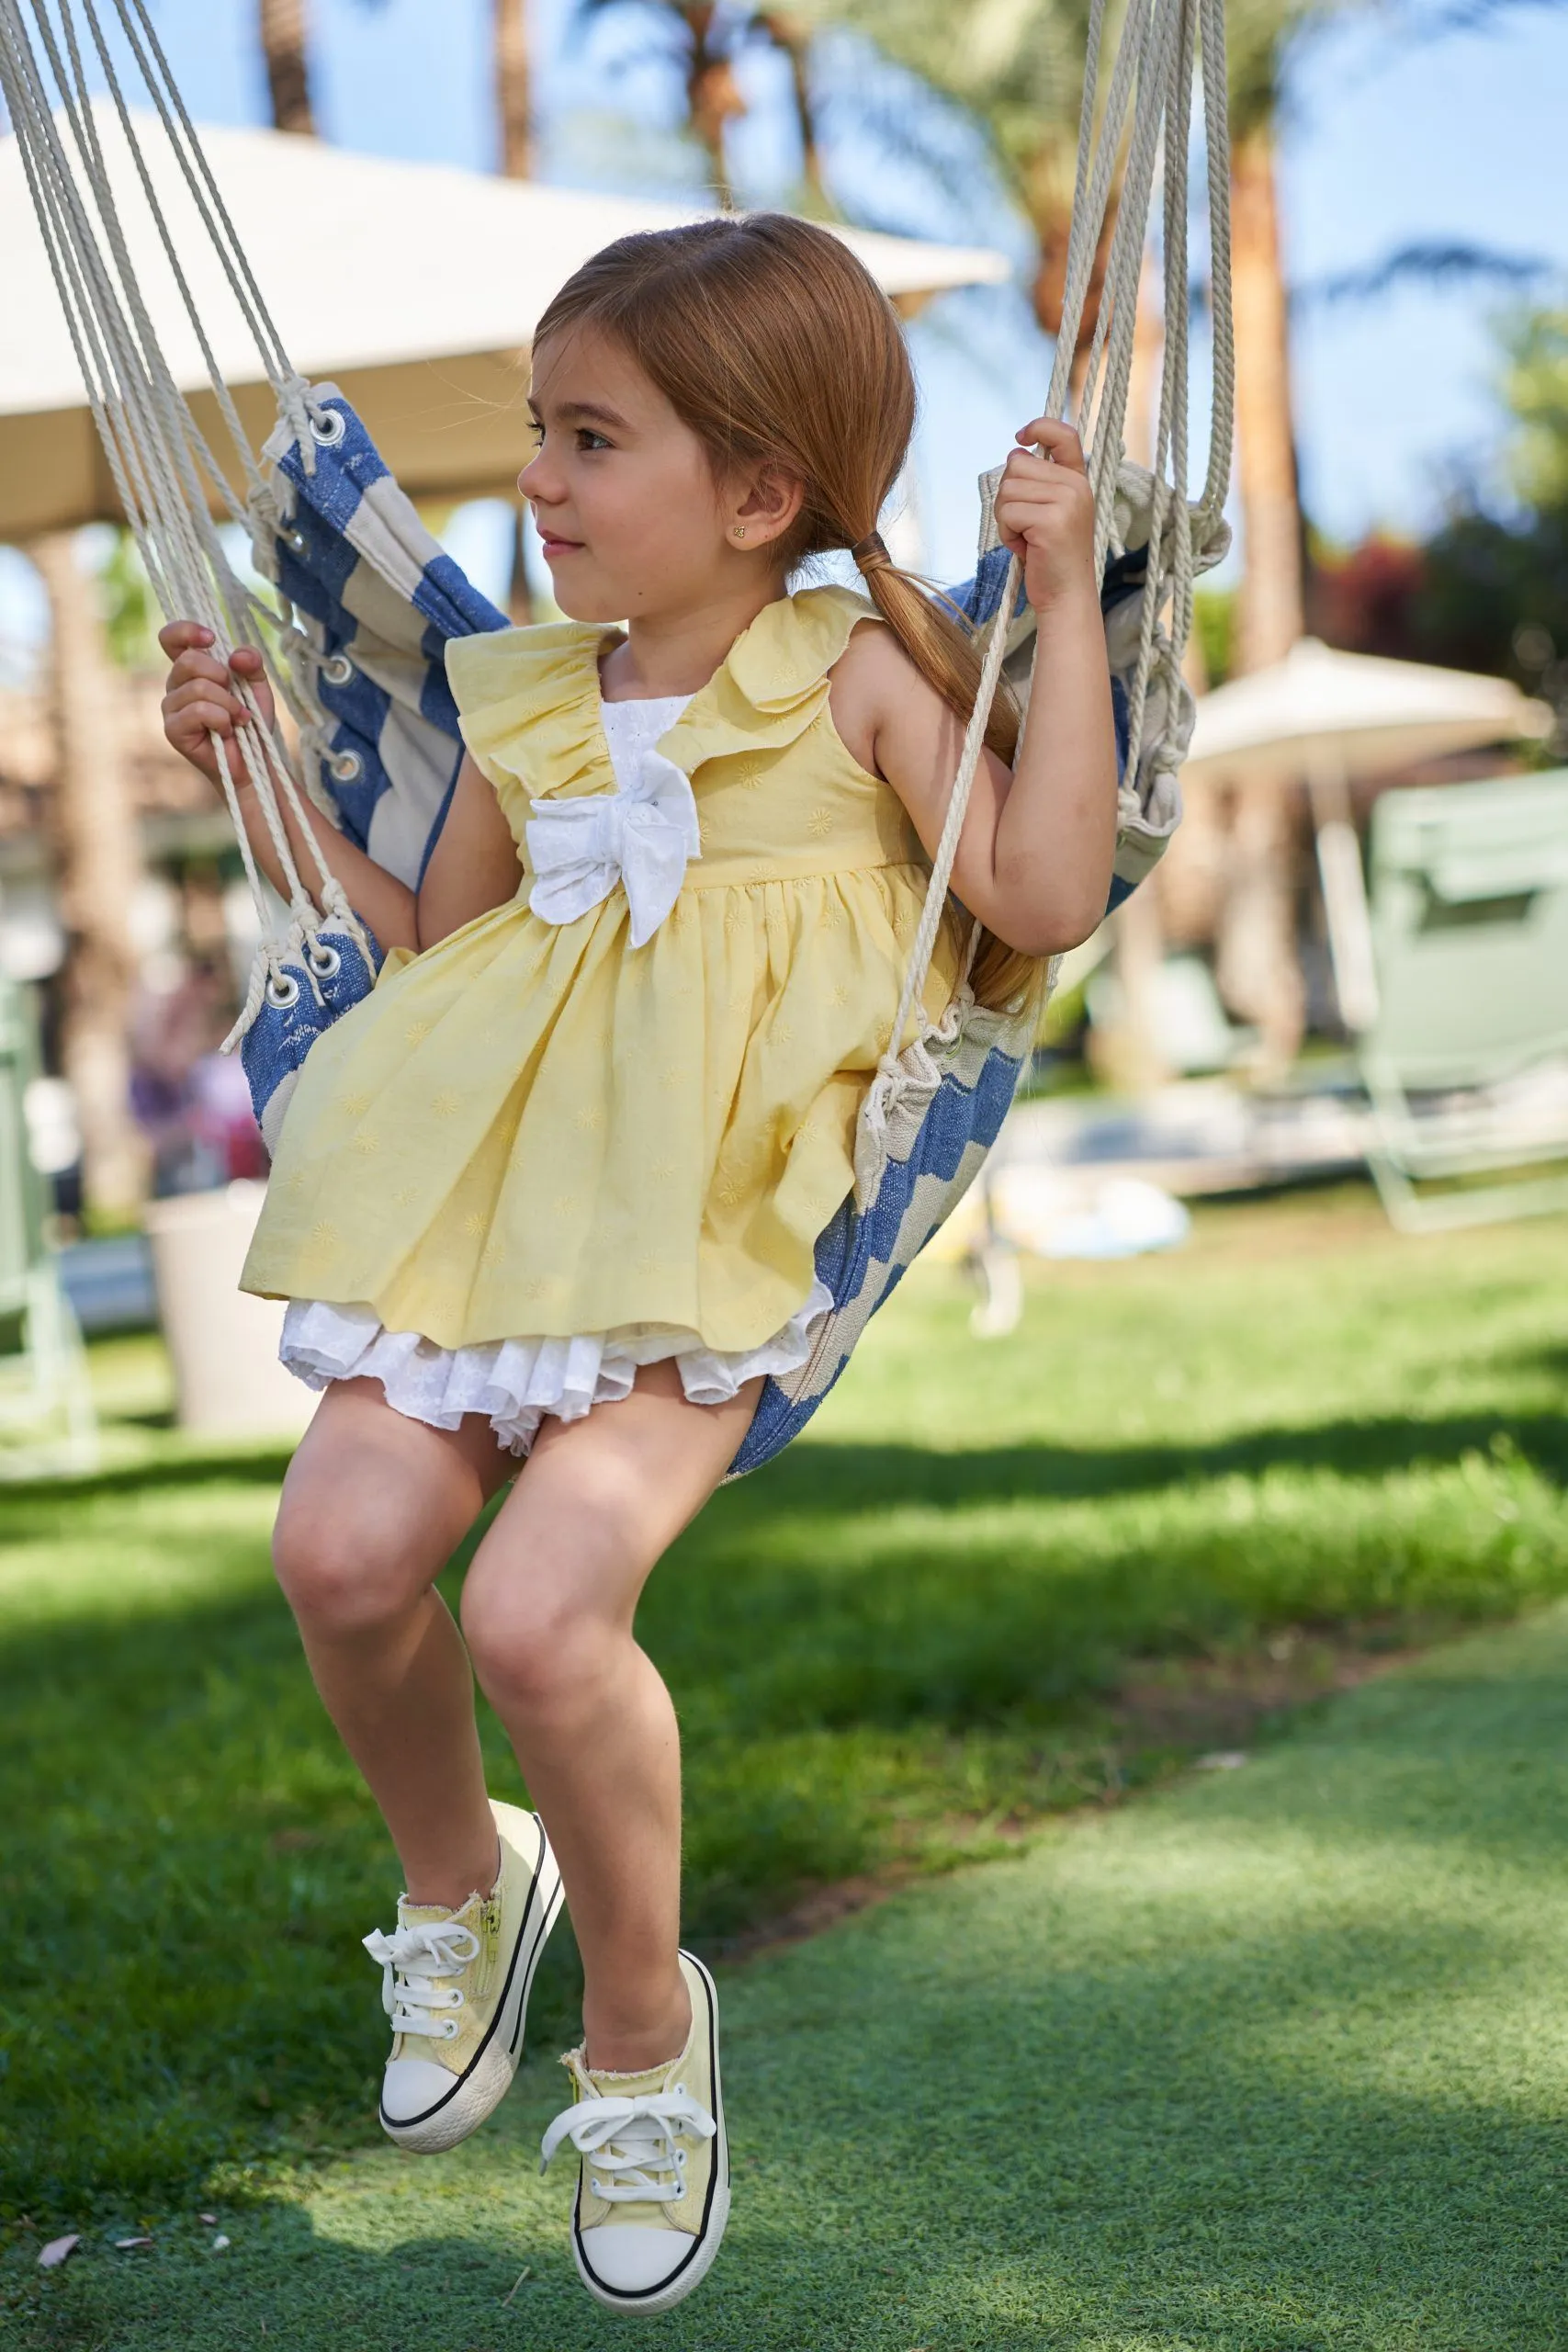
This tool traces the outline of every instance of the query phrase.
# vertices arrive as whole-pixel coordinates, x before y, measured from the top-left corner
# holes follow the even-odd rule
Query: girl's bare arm
[[[986,751],[976,775],[953,877],[955,895],[1004,943],[1031,956],[1054,955],[1087,938],[1103,917],[1117,833],[1117,772],[1109,671],[1092,556],[1093,506],[1077,435],[1063,424],[1037,418],[1019,435],[1020,442],[1039,442],[1052,455],[1011,454],[996,504],[1002,542],[1024,560],[1026,592],[1037,616],[1038,649],[1029,713],[1012,769]],[[886,628],[858,629],[833,678],[833,716],[851,748],[900,794],[929,854],[939,840],[962,747],[965,724],[922,679]]]
[[[424,948],[513,896],[520,877],[515,845],[489,783],[465,756],[439,839],[418,892],[397,880],[321,818],[314,829],[323,859],[353,906],[384,947]],[[192,622],[175,622],[160,632],[160,643],[173,663],[163,705],[165,737],[178,752],[217,786],[219,779],[212,734],[221,738],[256,863],[278,889],[285,892],[284,876],[235,739],[236,728],[252,724],[228,674],[211,650],[212,632]],[[260,653],[243,647],[233,656],[233,673],[249,685],[270,723],[273,705]],[[286,809],[284,819],[295,861],[308,889],[315,878],[315,865],[297,824]]]

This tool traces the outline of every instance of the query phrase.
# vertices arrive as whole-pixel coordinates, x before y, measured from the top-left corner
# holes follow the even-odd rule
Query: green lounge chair
[[[0,1477],[24,1477],[91,1472],[99,1462],[96,1426],[80,1333],[45,1238],[43,1185],[30,1157],[25,1110],[26,1089],[38,1069],[36,1037],[30,1005],[22,988],[0,975]]]
[[[1371,1106],[1371,1168],[1392,1222],[1404,1231],[1434,1231],[1568,1207],[1568,769],[1552,773],[1385,793],[1373,808],[1361,941],[1368,957],[1356,957],[1359,1060]],[[1355,909],[1345,910],[1341,863],[1340,947],[1357,948]],[[1342,1004],[1352,997],[1338,953]]]

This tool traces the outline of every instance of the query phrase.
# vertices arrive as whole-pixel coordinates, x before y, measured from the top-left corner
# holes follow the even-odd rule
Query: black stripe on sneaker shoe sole
[[[726,2199],[722,2226],[728,2222],[728,2161],[716,2029],[717,2011],[716,1988],[708,1969],[694,1953],[682,1952],[703,1979],[707,1993],[710,2069],[717,2128],[715,2160],[700,2225],[684,2257],[664,2279],[645,2290],[628,2291],[609,2287],[598,2278],[584,2250],[581,2222],[581,2183],[573,2209],[572,2232],[574,2253],[582,2280],[606,2307],[630,2312],[661,2312],[665,2297],[675,2302],[682,2298],[674,2292],[700,2256],[706,2256],[691,2286],[695,2286],[716,2253],[716,2246],[707,2244],[716,2194],[722,2187]]]
[[[517,2018],[509,2042],[509,2054],[515,2058],[520,2047],[533,1977],[564,1898],[558,1870],[541,1825],[541,1849],[525,1902],[523,1918],[492,2021],[462,2074],[453,2077],[451,2086],[431,2107],[416,2115],[392,2119],[380,2105],[380,2121],[389,2136],[419,2128],[439,2115],[464,2086],[491,2042],[502,2018],[527,1934],[530,1917],[537,1914],[517,2008]],[[547,1863],[554,1870],[555,1884],[552,1896],[541,1905],[537,1899]]]

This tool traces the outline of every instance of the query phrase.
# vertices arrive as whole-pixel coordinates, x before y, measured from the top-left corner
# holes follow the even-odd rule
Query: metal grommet
[[[325,408],[310,415],[310,429],[315,441],[324,446],[333,446],[342,441],[346,434],[346,421],[342,410]]]
[[[360,755],[353,750],[344,750],[332,755],[328,762],[330,772],[336,780],[349,783],[358,778],[363,773],[364,763]]]
[[[297,553],[304,553],[308,543],[305,535],[298,526],[285,531],[282,535],[286,543]]]
[[[321,674],[326,682],[335,686],[341,686],[348,683],[354,674],[354,665],[344,654],[337,653],[321,662]]]
[[[282,1010],[289,1009],[298,1002],[300,993],[299,982],[290,975],[285,974],[280,978],[276,976],[269,978],[265,990],[266,1002],[276,1009]]]
[[[310,948],[309,956],[312,970],[321,978],[332,978],[341,970],[341,957],[336,950],[318,940]]]

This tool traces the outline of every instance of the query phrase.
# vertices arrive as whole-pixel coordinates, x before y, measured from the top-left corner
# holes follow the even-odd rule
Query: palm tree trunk
[[[51,701],[57,749],[53,808],[62,920],[67,943],[62,1062],[75,1102],[84,1144],[83,1189],[88,1216],[112,1225],[133,1216],[145,1196],[149,1154],[130,1110],[129,1032],[138,970],[130,914],[142,870],[116,706],[116,677],[108,660],[93,582],[80,567],[73,534],[52,534],[32,542],[29,551],[48,593],[52,631]]]
[[[493,32],[493,57],[500,133],[500,168],[502,175],[520,178],[532,177],[534,164],[532,101],[526,0],[494,0]]]
[[[759,14],[756,22],[768,40],[785,56],[790,71],[793,105],[801,149],[801,182],[806,199],[815,209],[825,211],[827,204],[815,110],[809,79],[810,25],[785,10],[766,10]]]
[[[1303,633],[1303,617],[1302,540],[1291,384],[1288,310],[1280,257],[1273,142],[1268,129],[1254,130],[1238,142],[1233,154],[1232,212],[1238,465],[1246,540],[1246,568],[1239,614],[1238,668],[1244,673],[1280,661]]]
[[[1266,122],[1244,134],[1232,152],[1232,210],[1234,306],[1236,357],[1236,431],[1246,559],[1238,616],[1237,669],[1245,673],[1280,661],[1303,633],[1303,605],[1302,537],[1291,389],[1288,309],[1280,256],[1274,147]],[[1278,782],[1246,780],[1237,792],[1233,833],[1234,865],[1219,940],[1219,984],[1233,1010],[1259,1028],[1263,1072],[1277,1076],[1300,1047],[1304,1020],[1304,998],[1296,936],[1293,873],[1296,797]]]
[[[500,172],[503,176],[531,178],[535,164],[527,0],[494,0],[492,49],[499,136]],[[514,626],[528,626],[536,617],[535,602],[527,571],[524,509],[519,503],[513,516],[513,540],[507,601],[508,616]]]
[[[710,184],[722,209],[733,208],[734,196],[725,152],[725,135],[728,123],[746,111],[730,59],[723,47],[717,8],[711,0],[696,0],[679,8],[687,28],[687,107],[690,128],[708,156]]]
[[[259,35],[264,54],[274,127],[282,131],[312,137],[316,130],[310,98],[306,43],[306,0],[259,0]]]

